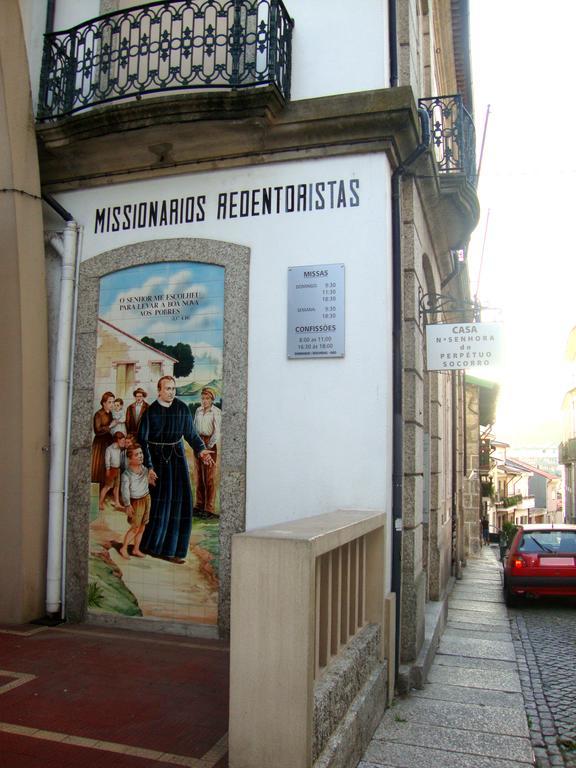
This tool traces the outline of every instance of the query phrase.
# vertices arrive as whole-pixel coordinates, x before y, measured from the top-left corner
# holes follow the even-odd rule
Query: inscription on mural
[[[160,316],[179,316],[182,320],[189,319],[190,315],[186,313],[187,308],[198,306],[203,297],[200,291],[190,291],[192,292],[161,294],[146,296],[129,296],[119,298],[119,313],[136,313],[143,317]]]

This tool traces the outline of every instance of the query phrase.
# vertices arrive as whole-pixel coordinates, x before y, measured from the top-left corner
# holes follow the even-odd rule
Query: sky
[[[569,331],[576,325],[576,266],[573,230],[576,219],[576,99],[574,95],[574,30],[576,22],[576,0],[551,0],[544,4],[535,0],[470,0],[470,18],[474,107],[478,161],[485,123],[486,133],[478,190],[482,213],[468,250],[472,295],[477,292],[481,305],[495,309],[483,311],[483,321],[502,321],[503,363],[491,376],[501,384],[495,428],[496,437],[516,447],[554,448],[562,440],[561,403],[570,383],[565,353]]]

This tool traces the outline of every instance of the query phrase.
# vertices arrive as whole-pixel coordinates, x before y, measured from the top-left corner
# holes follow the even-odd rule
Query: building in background
[[[552,474],[511,456],[506,463],[511,468],[516,468],[527,476],[527,492],[524,496],[533,500],[534,505],[517,521],[523,523],[560,523],[564,522],[561,488],[561,479],[558,475]]]
[[[569,368],[569,379],[566,393],[562,405],[563,428],[562,441],[559,447],[559,463],[563,465],[565,522],[576,523],[576,517],[576,375],[576,326],[569,334],[566,352],[566,358]]]
[[[490,508],[494,495],[492,476],[493,462],[491,458],[493,450],[493,434],[492,430],[495,420],[499,388],[498,384],[467,373],[465,378],[466,394],[466,441],[464,474],[465,474],[464,512],[465,550],[467,554],[477,553],[482,545],[482,535],[481,522],[484,516],[489,516],[490,532],[495,533],[494,518],[490,514]]]
[[[15,587],[0,599],[0,620],[19,623],[50,614],[77,621],[232,637],[231,762],[266,753],[235,709],[254,665],[264,664],[254,627],[279,626],[288,604],[261,595],[264,588],[295,597],[294,611],[312,601],[297,663],[303,667],[297,695],[283,717],[305,717],[305,736],[286,742],[285,761],[292,768],[335,750],[331,732],[314,732],[313,701],[323,669],[352,645],[373,660],[377,685],[418,685],[433,651],[431,617],[441,626],[450,578],[464,566],[474,538],[466,535],[479,495],[479,478],[468,472],[475,449],[468,435],[464,371],[428,372],[424,366],[425,323],[472,320],[465,246],[480,216],[476,190],[467,0],[367,0],[356,6],[332,0],[230,0],[135,3],[127,0],[5,0],[0,6],[2,176],[4,359],[11,361],[1,389],[9,408],[3,465],[12,467],[0,512],[5,531],[0,574]],[[202,439],[214,458],[214,507],[195,509],[191,531],[182,506],[163,495],[152,514],[166,516],[167,541],[148,543],[146,559],[123,558],[119,548],[127,523],[100,479],[113,422],[146,391],[147,406],[155,401],[154,379],[173,374],[183,420],[127,436],[156,445],[158,461],[196,467],[189,480],[198,501],[201,480],[191,444],[181,442],[209,390],[215,413]],[[282,553],[305,539],[314,555],[311,568],[281,569]],[[259,721],[259,739],[278,735]],[[350,762],[362,746],[351,745]],[[441,310],[437,297],[451,299]]]
[[[562,498],[561,479],[557,474],[553,474],[508,455],[511,446],[492,437],[488,442],[490,456],[484,481],[484,507],[489,517],[491,530],[496,533],[502,530],[506,522],[516,525],[532,523],[561,523],[565,521]]]

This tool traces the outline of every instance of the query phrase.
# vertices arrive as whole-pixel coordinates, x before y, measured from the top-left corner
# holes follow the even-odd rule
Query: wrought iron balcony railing
[[[39,120],[55,119],[100,104],[176,90],[207,89],[237,89],[275,85],[285,101],[289,99],[290,87],[292,22],[281,0],[161,0],[118,12],[108,13],[65,31],[47,34],[45,38],[38,116]]]
[[[420,99],[418,104],[427,110],[430,117],[432,141],[440,171],[446,174],[463,173],[472,185],[476,186],[477,178],[475,154],[475,128],[471,117],[463,104],[461,96],[457,95]]]

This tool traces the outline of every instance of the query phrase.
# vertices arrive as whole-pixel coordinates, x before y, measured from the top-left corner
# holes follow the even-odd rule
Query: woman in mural
[[[176,387],[174,377],[164,376],[158,380],[158,398],[143,414],[138,431],[138,442],[143,448],[145,464],[148,468],[151,500],[150,520],[146,526],[140,546],[142,552],[177,563],[184,563],[188,551],[192,525],[192,493],[183,440],[187,442],[205,465],[212,466],[214,462],[204,443],[197,433],[189,410],[186,404],[175,397]]]
[[[93,426],[95,435],[93,441],[92,448],[91,481],[103,485],[106,480],[106,473],[105,456],[106,448],[113,442],[113,438],[110,427],[113,420],[112,412],[115,398],[114,393],[107,391],[102,396],[100,401],[101,407],[94,415],[93,422]]]

